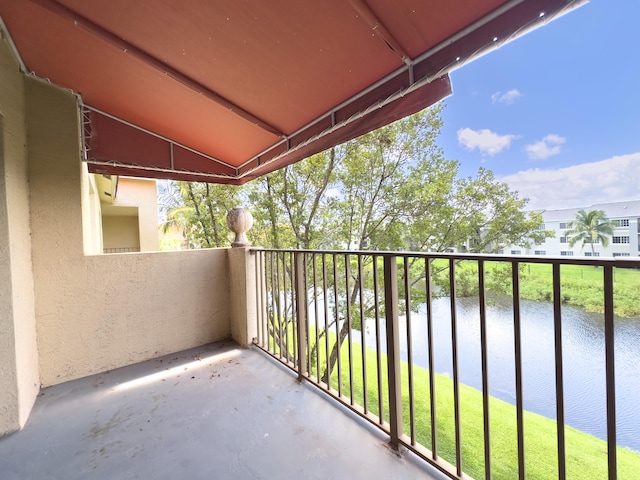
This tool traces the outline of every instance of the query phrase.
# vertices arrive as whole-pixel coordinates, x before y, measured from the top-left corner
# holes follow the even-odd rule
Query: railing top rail
[[[254,247],[249,250],[253,253],[258,251],[269,252],[322,254],[330,255],[378,256],[380,257],[391,256],[432,259],[445,259],[500,262],[574,265],[599,266],[608,266],[627,269],[640,269],[640,258],[632,259],[625,257],[584,257],[525,255],[513,255],[480,253],[455,253],[433,252],[391,251],[365,250],[332,250],[310,249],[281,249]]]

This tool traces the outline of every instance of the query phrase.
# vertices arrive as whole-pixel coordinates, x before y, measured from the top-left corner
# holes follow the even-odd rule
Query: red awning
[[[223,2],[204,2],[197,0],[0,0],[0,14],[27,71],[80,94],[85,105],[87,161],[92,172],[225,183],[242,183],[384,125],[433,104],[452,92],[447,73],[466,61],[546,21],[580,2],[568,0],[393,0],[238,0]]]

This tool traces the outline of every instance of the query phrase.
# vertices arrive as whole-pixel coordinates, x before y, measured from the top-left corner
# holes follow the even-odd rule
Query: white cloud
[[[555,134],[549,134],[539,141],[525,146],[525,150],[531,160],[545,160],[551,156],[559,154],[561,149],[561,145],[566,142],[566,138],[560,136]]]
[[[473,130],[469,128],[464,128],[457,131],[458,142],[466,148],[471,151],[477,148],[482,154],[494,155],[509,147],[512,140],[519,137],[515,135],[500,135],[489,130],[490,129]]]
[[[640,152],[631,154],[615,156],[605,160],[556,169],[531,169],[500,178],[500,180],[507,183],[512,190],[517,190],[521,196],[531,199],[526,208],[537,209],[556,209],[580,207],[587,207],[595,203],[601,203],[640,199],[640,193],[635,179],[640,178]]]
[[[516,89],[512,89],[504,93],[499,91],[494,93],[491,97],[492,103],[499,103],[507,105],[513,104],[518,98],[523,95]]]

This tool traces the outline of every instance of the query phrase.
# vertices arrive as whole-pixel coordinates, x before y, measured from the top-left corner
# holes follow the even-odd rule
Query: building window
[[[560,222],[559,227],[561,229],[567,229],[567,223],[565,222]]]
[[[546,228],[544,223],[540,224],[537,228],[539,230],[545,230],[545,228]]]
[[[562,251],[560,252],[561,256],[573,256],[573,251]]]
[[[628,244],[630,240],[629,237],[630,236],[613,236],[613,243],[616,244]]]
[[[568,241],[567,237],[560,237],[560,243],[561,243],[565,244],[569,242]]]
[[[546,251],[544,250],[535,250],[534,254],[537,255],[546,255]]]
[[[613,255],[613,257],[629,257],[630,255],[630,253],[618,252],[614,252]]]
[[[612,221],[612,223],[617,227],[628,227],[629,225],[629,219],[617,219]]]
[[[511,255],[519,255],[521,254],[521,250],[511,250]]]
[[[600,256],[600,252],[585,252],[585,256],[589,257],[592,256],[598,257]]]

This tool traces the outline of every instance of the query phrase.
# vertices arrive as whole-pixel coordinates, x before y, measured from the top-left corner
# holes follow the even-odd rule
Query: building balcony
[[[43,389],[25,430],[0,440],[0,469],[4,480],[51,479],[215,478],[234,479],[420,478],[437,480],[443,478],[413,455],[399,454],[388,448],[384,435],[307,384],[298,382],[288,370],[254,349],[243,349],[233,341],[223,341],[188,350]]]
[[[619,365],[614,295],[615,278],[640,266],[636,260],[359,251],[355,252],[280,250],[237,248],[186,253],[171,273],[214,256],[212,268],[229,282],[225,297],[224,315],[213,317],[221,336],[234,339],[209,343],[212,325],[188,323],[192,342],[202,345],[168,355],[184,340],[180,332],[187,319],[155,310],[159,326],[174,333],[174,343],[163,331],[128,344],[99,342],[100,330],[85,341],[95,346],[99,357],[130,365],[84,375],[83,362],[71,364],[75,376],[42,389],[25,429],[0,439],[0,468],[10,478],[151,478],[213,475],[222,478],[626,478],[640,463],[640,456],[629,447],[628,408],[618,402],[636,388],[615,383],[628,365]],[[565,277],[573,267],[587,267],[601,277],[602,300],[601,377],[589,393],[601,407],[587,413],[587,422],[604,426],[588,435],[572,428],[576,385],[575,358],[583,357],[568,336],[569,315],[563,293]],[[537,317],[537,337],[532,338],[521,290],[526,282],[525,266],[547,266],[552,294],[545,315]],[[497,269],[508,285],[509,330],[493,321],[492,273]],[[177,254],[116,254],[102,258],[171,266]],[[551,367],[547,387],[531,381],[530,359],[544,357]],[[547,389],[542,396],[552,406],[548,418],[529,411],[537,408],[529,395]],[[191,301],[206,303],[214,290],[204,288],[189,299],[173,298],[170,303],[186,309]],[[500,400],[495,385],[512,383],[512,401]],[[148,360],[138,363],[131,352],[144,347]],[[596,473],[581,464],[585,455],[595,460]],[[44,371],[65,373],[60,359]],[[552,474],[539,474],[538,464],[550,465]],[[137,331],[134,319],[121,319],[133,332]],[[469,363],[475,369],[477,386],[468,376]],[[539,436],[547,437],[547,450],[539,450]],[[449,366],[442,372],[442,351]],[[473,297],[473,306],[458,302]],[[508,362],[499,360],[506,349]],[[56,349],[69,348],[64,341]]]

